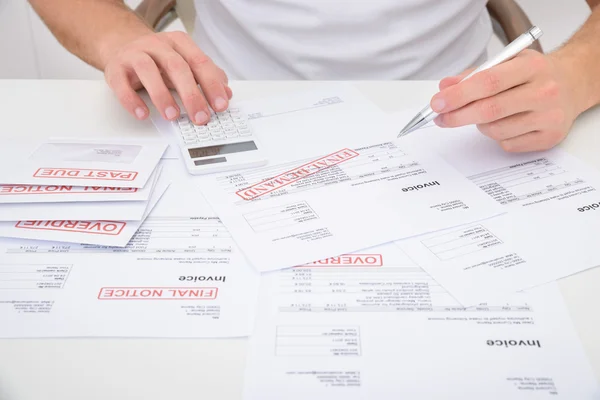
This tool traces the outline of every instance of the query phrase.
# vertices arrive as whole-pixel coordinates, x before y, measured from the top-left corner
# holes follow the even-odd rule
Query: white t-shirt
[[[482,61],[487,56],[486,50],[492,31],[490,19],[485,7],[487,0],[195,0],[196,10],[195,41],[232,79],[273,80],[279,79],[354,80],[436,79],[457,73]]]

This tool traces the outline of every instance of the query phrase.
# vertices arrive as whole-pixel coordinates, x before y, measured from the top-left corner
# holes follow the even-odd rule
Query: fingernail
[[[177,110],[174,107],[170,106],[165,111],[166,118],[170,120],[176,118],[177,114]]]
[[[216,110],[223,110],[226,108],[227,104],[226,100],[221,97],[217,97],[214,101],[214,106]]]
[[[196,113],[195,118],[195,122],[198,124],[202,124],[208,121],[209,118],[208,117],[207,113],[203,111],[200,111]]]
[[[445,127],[445,124],[443,122],[443,116],[439,115],[441,116],[437,116],[434,120],[434,122],[437,126],[441,127]]]
[[[431,106],[434,111],[439,113],[443,111],[446,105],[444,100],[440,98],[436,98],[431,102]]]
[[[144,109],[140,107],[139,107],[135,109],[135,114],[138,119],[144,119],[146,115],[146,113]]]

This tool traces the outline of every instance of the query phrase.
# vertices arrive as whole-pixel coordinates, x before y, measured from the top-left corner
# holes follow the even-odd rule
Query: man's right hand
[[[106,57],[107,62],[104,67],[105,79],[122,104],[132,115],[141,120],[148,117],[149,111],[146,105],[136,91],[142,88],[146,89],[154,105],[165,119],[173,120],[179,117],[180,110],[169,89],[175,89],[181,99],[187,113],[193,122],[200,125],[208,122],[210,117],[209,106],[216,111],[225,111],[233,94],[228,85],[228,79],[224,71],[214,64],[212,60],[198,48],[188,34],[181,32],[165,32],[163,33],[148,33],[123,46]]]

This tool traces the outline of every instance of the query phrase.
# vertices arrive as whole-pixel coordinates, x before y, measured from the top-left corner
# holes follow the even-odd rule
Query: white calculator
[[[202,126],[194,125],[186,114],[182,114],[177,120],[173,121],[186,167],[191,174],[205,174],[229,170],[253,167],[265,165],[267,161],[250,125],[247,115],[243,114],[238,108],[233,107],[223,112],[211,112],[210,122]]]

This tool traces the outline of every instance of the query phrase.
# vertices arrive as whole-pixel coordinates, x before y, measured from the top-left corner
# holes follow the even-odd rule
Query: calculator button
[[[241,129],[239,132],[240,136],[248,136],[252,135],[252,132],[248,129]]]
[[[204,126],[196,126],[194,129],[195,132],[198,133],[204,133],[208,131],[208,128]]]

